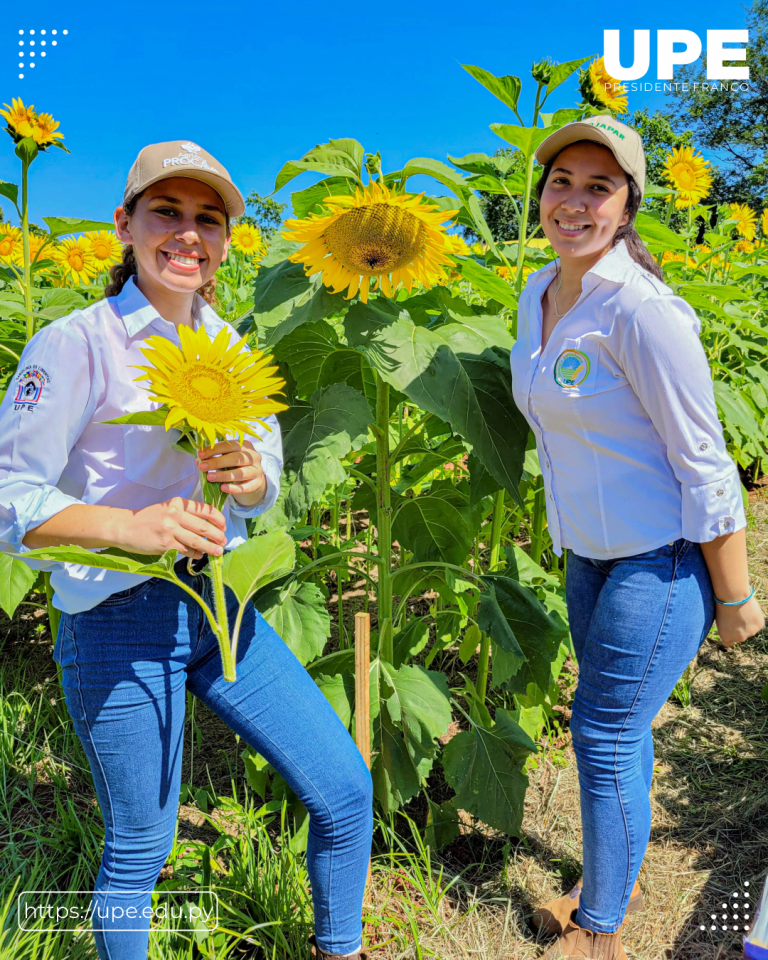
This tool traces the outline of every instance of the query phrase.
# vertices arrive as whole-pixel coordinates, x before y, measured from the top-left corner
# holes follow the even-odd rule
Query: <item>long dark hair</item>
[[[628,181],[628,197],[625,210],[629,215],[628,222],[618,228],[613,238],[612,247],[623,239],[633,260],[660,280],[664,279],[663,272],[643,242],[634,226],[636,216],[642,201],[642,195],[638,186],[631,174],[625,173]],[[540,178],[535,187],[536,193],[540,202],[544,187],[556,158],[556,154],[544,167]],[[572,146],[578,143],[593,143],[593,141],[581,140],[567,146]]]
[[[106,286],[105,297],[115,296],[119,294],[130,277],[137,274],[137,265],[134,250],[130,243],[124,246],[122,262],[111,266],[110,271],[111,282]],[[215,307],[216,276],[215,276],[200,287],[197,291],[210,306]],[[124,205],[125,212],[130,216],[134,214],[138,199],[142,196],[143,190]],[[228,236],[230,231],[230,224],[229,215],[226,213],[226,227]]]

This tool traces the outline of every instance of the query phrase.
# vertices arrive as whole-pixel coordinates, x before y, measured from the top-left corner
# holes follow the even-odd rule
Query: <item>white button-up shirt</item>
[[[587,558],[608,559],[644,553],[682,537],[703,543],[746,526],[739,475],[726,449],[715,403],[709,366],[699,338],[700,321],[691,306],[633,260],[622,240],[584,274],[580,299],[556,324],[542,352],[542,296],[557,270],[555,261],[530,276],[519,303],[518,338],[511,352],[514,400],[534,431],[545,490],[548,526],[557,555],[566,547]]]
[[[192,455],[172,449],[180,431],[159,426],[111,425],[103,422],[125,414],[157,408],[142,385],[134,381],[146,359],[140,351],[150,336],[159,334],[179,345],[177,328],[161,317],[130,278],[118,296],[96,302],[50,324],[33,337],[22,354],[18,370],[0,406],[0,550],[18,555],[28,551],[22,542],[27,533],[68,506],[80,503],[139,509],[179,496],[202,501],[200,472]],[[72,564],[28,563],[51,571],[55,606],[70,614],[91,608],[113,594],[149,578]],[[268,416],[271,433],[256,425],[262,439],[250,438],[261,457],[268,490],[258,507],[244,508],[229,497],[223,511],[227,521],[228,550],[246,540],[245,519],[259,515],[275,503],[279,490],[283,458],[278,419]],[[238,334],[198,295],[192,311],[196,329],[202,323],[212,339],[225,326],[236,339]]]

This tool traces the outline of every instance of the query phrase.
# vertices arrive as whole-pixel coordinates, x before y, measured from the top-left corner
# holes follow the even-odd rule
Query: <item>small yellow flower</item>
[[[582,92],[589,101],[596,106],[605,106],[619,114],[627,113],[628,107],[628,101],[623,84],[611,76],[605,68],[604,57],[600,57],[589,65],[588,70],[582,79]]]
[[[484,256],[487,252],[489,248],[488,246],[480,242],[475,242],[477,243],[472,244],[471,249],[472,253],[478,256]]]
[[[505,266],[496,266],[495,270],[498,276],[499,276],[503,279],[508,279],[510,276],[510,270]]]
[[[60,265],[66,277],[71,278],[75,284],[86,283],[99,272],[96,259],[91,251],[88,241],[83,236],[73,240],[69,239],[63,240],[57,247],[55,251],[55,258]]]
[[[22,264],[23,260],[23,241],[21,229],[8,225],[4,225],[0,224],[0,262],[7,264]]]
[[[455,255],[469,257],[472,252],[464,239],[458,235],[449,235],[447,239],[448,239],[450,247],[449,252]]]
[[[678,192],[675,203],[676,209],[686,209],[699,203],[709,194],[712,183],[712,176],[707,167],[709,163],[689,146],[676,147],[665,158],[665,168],[664,175],[666,179]]]
[[[742,239],[735,245],[734,250],[740,253],[750,253],[754,252],[755,248],[755,244],[750,241],[746,239]]]
[[[113,231],[94,231],[85,234],[87,245],[95,260],[99,271],[105,271],[112,265],[119,262],[122,258],[123,246]]]
[[[7,122],[6,130],[17,143],[22,139],[33,135],[33,125],[35,114],[33,106],[26,107],[21,99],[13,98],[12,105],[4,104],[7,110],[0,110],[0,114]]]
[[[53,145],[56,141],[64,139],[63,134],[57,132],[60,125],[49,113],[37,114],[33,123],[32,136],[39,148],[44,149],[49,146]]]
[[[761,221],[761,230],[763,237],[768,237],[768,206],[763,210]]]
[[[737,220],[736,229],[740,236],[747,240],[755,240],[757,219],[755,212],[748,205],[735,203],[728,204],[731,212],[729,218]]]
[[[247,223],[235,224],[232,230],[231,242],[234,248],[243,253],[251,256],[256,260],[261,259],[265,252],[265,247],[260,230],[255,226]]]
[[[46,242],[46,237],[38,234],[30,234],[29,240],[30,262],[34,263],[36,259],[44,259],[52,258],[53,247],[49,244],[46,245],[43,254],[38,258],[38,255]]]
[[[7,110],[0,110],[0,114],[4,117],[7,122],[6,130],[16,143],[23,139],[31,137],[35,142],[39,149],[43,150],[59,141],[64,139],[63,134],[57,131],[60,124],[49,113],[37,114],[33,105],[27,107],[20,98],[13,98],[12,105],[4,104]]]
[[[138,367],[144,374],[136,380],[150,380],[151,399],[163,403],[169,409],[165,424],[166,430],[185,424],[196,432],[202,444],[206,437],[211,446],[229,434],[236,434],[242,444],[245,434],[258,437],[254,422],[270,430],[263,418],[286,409],[286,405],[272,399],[272,395],[281,393],[286,381],[276,375],[277,366],[271,364],[272,358],[257,350],[244,350],[246,337],[231,344],[230,330],[223,328],[212,341],[204,326],[195,331],[183,324],[179,327],[180,348],[163,336],[150,336],[146,342],[149,348],[141,351],[152,366]]]
[[[536,249],[544,250],[552,246],[550,242],[547,238],[541,238],[535,237],[526,241],[526,247],[532,247]]]

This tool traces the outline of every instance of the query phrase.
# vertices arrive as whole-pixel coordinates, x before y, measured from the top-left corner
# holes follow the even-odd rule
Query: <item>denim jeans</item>
[[[100,960],[146,960],[150,919],[140,920],[174,840],[180,789],[186,690],[191,691],[277,769],[306,806],[310,815],[307,861],[314,902],[316,939],[323,950],[340,954],[353,953],[361,946],[361,914],[372,836],[372,783],[365,762],[334,709],[284,642],[250,604],[242,622],[237,659],[237,681],[224,682],[218,643],[200,606],[176,585],[155,578],[113,595],[93,609],[73,615],[63,614],[53,657],[62,665],[66,704],[90,764],[105,828],[105,847],[94,890],[94,935]],[[178,564],[179,575],[212,605],[211,582],[205,574],[189,575]],[[111,919],[112,907],[137,908],[129,915],[140,919]],[[237,608],[230,594],[230,622]]]
[[[650,791],[653,769],[653,739],[650,725],[705,639],[714,620],[714,597],[708,571],[699,544],[683,539],[639,555],[611,560],[593,560],[568,553],[566,593],[571,630],[580,673],[572,712],[571,731],[579,775],[583,837],[583,885],[576,923],[595,932],[614,933],[620,926],[647,847],[651,823]]]

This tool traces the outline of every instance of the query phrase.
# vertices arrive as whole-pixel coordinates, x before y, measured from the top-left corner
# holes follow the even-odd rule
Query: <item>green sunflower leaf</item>
[[[457,808],[467,810],[489,826],[514,836],[519,835],[528,780],[523,768],[527,757],[537,750],[536,745],[522,729],[509,711],[497,707],[495,724],[489,729],[473,722],[470,730],[460,732],[449,741],[443,752],[444,771],[447,781],[456,792],[454,802]]]
[[[316,583],[306,580],[291,580],[285,585],[271,587],[259,593],[253,603],[275,631],[285,642],[304,666],[320,657],[330,636],[331,622],[324,597]]]
[[[69,217],[42,217],[49,228],[51,234],[54,238],[71,234],[82,233],[94,231],[114,231],[115,227],[114,223],[110,222],[95,221]]]
[[[463,68],[497,98],[512,110],[516,111],[522,85],[520,78],[508,75],[499,77],[477,66],[462,64]]]
[[[253,537],[223,557],[223,571],[224,581],[233,591],[239,602],[243,604],[259,590],[293,570],[295,562],[295,547],[292,539],[283,529],[262,535]]]
[[[551,133],[551,129],[529,128],[511,124],[494,123],[490,125],[490,129],[505,141],[518,149],[527,157],[534,153],[537,148]]]
[[[37,571],[32,569],[23,561],[5,554],[0,554],[0,606],[9,618],[12,618],[18,605],[28,594],[38,575]]]

